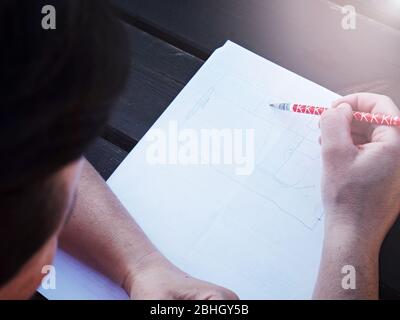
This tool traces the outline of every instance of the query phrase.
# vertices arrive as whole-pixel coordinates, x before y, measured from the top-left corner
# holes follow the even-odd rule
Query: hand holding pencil
[[[390,98],[379,95],[363,93],[345,97],[333,103],[332,108],[323,112],[320,121],[323,169],[322,192],[328,230],[340,230],[342,240],[356,239],[357,245],[371,251],[377,252],[388,231],[400,213],[400,129],[394,126],[375,125],[365,122],[353,121],[353,112],[362,112],[374,114],[386,114],[396,117],[400,116],[400,111]]]
[[[400,209],[400,130],[397,126],[373,125],[367,122],[354,121],[354,112],[362,112],[372,114],[382,114],[398,117],[400,113],[398,108],[389,97],[372,94],[362,93],[345,97],[333,103],[332,108],[324,111],[320,120],[322,161],[323,165],[322,176],[322,199],[324,204],[325,222],[324,247],[320,267],[320,271],[314,292],[314,298],[323,299],[335,297],[349,297],[348,293],[342,290],[341,282],[343,275],[339,272],[344,265],[352,265],[357,273],[357,288],[349,295],[354,299],[378,299],[379,253],[383,240],[399,215]]]
[[[382,242],[399,215],[400,209],[400,129],[394,126],[372,125],[366,122],[354,121],[354,112],[400,116],[400,111],[390,98],[374,94],[362,93],[345,97],[333,103],[332,108],[324,111],[320,119],[322,163],[322,197],[325,213],[325,238],[318,279],[314,291],[314,298],[323,299],[335,297],[349,297],[348,292],[343,291],[341,284],[343,275],[339,272],[344,265],[352,265],[357,273],[357,288],[349,295],[354,299],[378,299],[379,254]]]

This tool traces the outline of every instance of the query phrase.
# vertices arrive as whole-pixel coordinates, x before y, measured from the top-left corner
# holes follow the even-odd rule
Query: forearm
[[[320,267],[319,274],[315,288],[313,298],[318,299],[378,299],[379,277],[379,252],[380,244],[375,242],[374,244],[366,243],[364,239],[360,239],[355,231],[350,226],[332,227],[327,225]],[[353,283],[356,287],[351,287]]]
[[[108,187],[104,181],[90,164],[85,160],[77,192],[77,196],[71,217],[64,229],[60,240],[62,248],[78,258],[88,263],[118,283],[123,286],[127,277],[131,277],[143,258],[157,251],[117,198]]]

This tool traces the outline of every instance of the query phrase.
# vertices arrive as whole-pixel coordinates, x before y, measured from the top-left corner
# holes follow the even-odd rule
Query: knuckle
[[[334,116],[335,112],[334,109],[329,109],[322,113],[322,114],[320,118],[319,124],[320,128],[322,128],[326,126],[327,124],[331,122],[332,116]]]
[[[225,295],[221,292],[217,291],[214,291],[209,293],[206,300],[223,300],[225,299]]]
[[[228,289],[222,288],[219,290],[215,290],[211,295],[215,298],[213,299],[224,300],[238,300],[239,298],[234,292]]]
[[[226,290],[226,298],[229,300],[239,300],[239,296],[238,298],[237,294],[230,290]]]
[[[380,95],[379,98],[381,102],[385,104],[389,104],[394,105],[394,103],[392,99],[388,96],[384,95]]]
[[[326,119],[329,119],[331,115],[332,109],[326,109],[328,110],[324,111],[320,117],[320,123],[324,123],[322,122],[326,121]]]

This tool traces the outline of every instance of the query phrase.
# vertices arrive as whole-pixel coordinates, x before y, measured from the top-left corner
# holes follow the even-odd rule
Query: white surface
[[[320,153],[317,139],[319,134],[316,117],[283,112],[266,106],[273,99],[329,106],[337,95],[228,41],[224,46],[215,52],[155,124],[153,128],[167,129],[171,121],[177,121],[180,128],[238,128],[255,130],[255,172],[249,176],[237,176],[231,166],[181,165],[150,165],[146,160],[146,149],[150,143],[147,134],[124,161],[108,181],[111,187],[151,239],[168,258],[193,276],[225,286],[235,291],[243,299],[305,299],[310,297],[317,274],[323,235],[323,217],[320,196]],[[102,276],[77,262],[61,251],[56,259],[57,290],[40,290],[49,299],[104,299],[127,298],[125,294]]]

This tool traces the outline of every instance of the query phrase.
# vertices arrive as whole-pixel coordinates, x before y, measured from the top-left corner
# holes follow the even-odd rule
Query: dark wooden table
[[[259,54],[272,61],[340,94],[358,91],[371,91],[389,95],[400,105],[400,24],[400,17],[382,4],[391,0],[380,0],[382,11],[370,6],[372,1],[348,0],[342,1],[308,0],[117,0],[113,0],[116,13],[125,23],[129,34],[132,60],[127,88],[115,105],[115,111],[102,137],[98,138],[85,155],[106,180],[202,65],[209,55],[229,39]],[[400,223],[397,223],[385,242],[381,256],[381,298],[400,298]],[[346,31],[340,26],[343,16],[338,5],[353,4],[358,12],[356,29]]]

